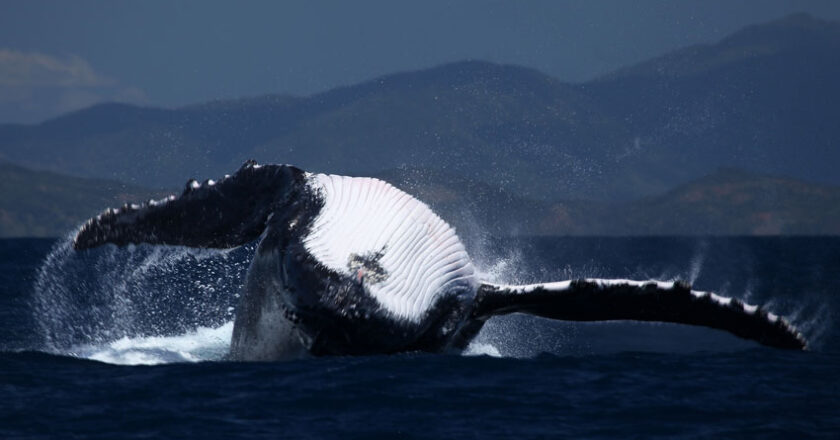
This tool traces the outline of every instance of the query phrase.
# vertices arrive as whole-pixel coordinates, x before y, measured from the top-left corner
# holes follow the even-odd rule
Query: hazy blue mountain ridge
[[[0,125],[0,159],[34,168],[45,169],[78,176],[115,179],[147,187],[177,187],[190,177],[201,179],[232,172],[246,159],[294,164],[312,171],[365,175],[402,167],[431,169],[492,185],[524,198],[547,201],[577,199],[628,201],[658,194],[725,166],[840,185],[840,175],[834,169],[840,161],[838,114],[840,65],[840,25],[797,14],[772,23],[750,27],[714,44],[687,48],[582,84],[568,84],[531,69],[476,61],[448,64],[421,71],[400,73],[306,97],[274,95],[194,105],[177,109],[144,108],[115,104],[102,104],[32,126]]]
[[[99,179],[87,179],[67,176],[45,171],[36,171],[5,163],[0,163],[0,237],[22,237],[26,236],[55,237],[68,233],[71,229],[90,217],[109,207],[117,207],[128,202],[140,202],[164,196],[163,191],[141,188],[114,181]]]
[[[622,70],[586,84],[592,96],[597,96],[605,110],[626,118],[637,134],[640,148],[636,153],[642,164],[652,158],[659,165],[671,165],[694,177],[720,167],[738,167],[760,172],[785,175],[837,184],[840,180],[835,164],[840,163],[840,126],[836,122],[840,107],[840,24],[818,20],[799,14],[772,23],[748,27],[715,44],[688,48]]]

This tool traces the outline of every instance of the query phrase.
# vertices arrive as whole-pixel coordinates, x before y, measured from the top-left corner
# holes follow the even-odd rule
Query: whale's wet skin
[[[584,279],[519,286],[488,283],[479,278],[470,258],[454,230],[422,202],[380,180],[307,173],[292,166],[248,163],[233,175],[219,181],[189,182],[182,196],[109,210],[84,224],[72,243],[78,251],[106,244],[152,243],[205,248],[234,248],[260,238],[237,308],[230,349],[231,358],[247,360],[273,360],[307,356],[391,353],[411,351],[456,352],[463,350],[491,317],[512,313],[525,313],[553,319],[575,321],[635,320],[673,322],[717,328],[772,347],[805,349],[805,340],[785,319],[734,298],[693,290],[683,282]]]

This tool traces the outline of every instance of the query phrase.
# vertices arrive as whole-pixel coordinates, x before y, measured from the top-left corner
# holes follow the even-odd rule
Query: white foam
[[[503,357],[500,351],[494,346],[489,343],[484,343],[472,341],[467,347],[462,354],[466,356],[487,356],[492,357],[499,358]]]
[[[216,360],[220,360],[228,353],[234,323],[230,321],[218,327],[201,327],[191,332],[182,335],[170,336],[125,337],[103,344],[95,344],[76,347],[68,353],[84,358],[112,364],[125,365],[151,365],[180,362],[192,362]]]

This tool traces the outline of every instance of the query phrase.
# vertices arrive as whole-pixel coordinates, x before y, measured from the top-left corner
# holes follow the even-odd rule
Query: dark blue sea
[[[119,249],[111,246],[80,254],[69,250],[66,240],[0,239],[0,438],[777,438],[840,438],[840,238],[766,238],[562,238],[480,239],[467,243],[478,266],[490,280],[520,283],[584,277],[687,279],[696,287],[761,305],[791,320],[807,337],[811,350],[801,353],[763,347],[714,330],[667,324],[617,323],[562,323],[517,314],[491,321],[464,355],[407,354],[394,356],[320,358],[280,363],[224,362],[239,291],[253,247],[221,252],[142,246]]]

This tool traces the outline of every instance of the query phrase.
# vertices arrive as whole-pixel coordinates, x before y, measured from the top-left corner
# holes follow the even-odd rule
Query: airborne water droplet
[[[231,320],[252,252],[245,248],[223,252],[170,247],[134,246],[119,248],[110,245],[82,252],[73,251],[71,236],[57,243],[39,268],[33,295],[32,313],[43,338],[43,346],[34,348],[64,354],[76,354],[92,358],[97,353],[108,352],[102,360],[124,363],[134,356],[146,363],[219,359],[225,354],[229,344],[229,333],[225,338],[220,326],[232,326]],[[202,353],[190,351],[193,345]]]

